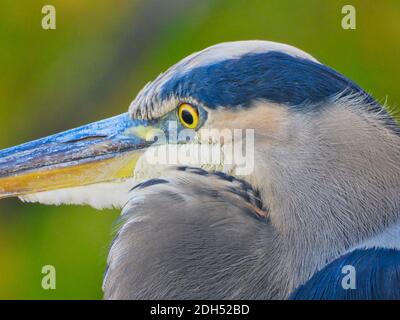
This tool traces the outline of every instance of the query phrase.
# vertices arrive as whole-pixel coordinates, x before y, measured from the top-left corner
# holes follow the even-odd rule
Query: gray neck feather
[[[399,221],[400,209],[400,137],[387,127],[380,115],[368,113],[364,108],[339,102],[316,114],[293,115],[286,128],[278,138],[280,143],[272,144],[280,146],[258,151],[256,162],[259,166],[256,170],[257,178],[253,177],[255,184],[259,186],[261,198],[270,208],[270,219],[276,233],[274,240],[276,251],[266,250],[270,260],[273,253],[277,260],[272,268],[278,268],[282,274],[276,276],[275,281],[286,281],[286,290],[282,291],[283,297],[300,284],[307,280],[313,273],[348,249],[377,234]],[[261,140],[272,138],[260,135],[256,139],[256,145],[272,145]]]

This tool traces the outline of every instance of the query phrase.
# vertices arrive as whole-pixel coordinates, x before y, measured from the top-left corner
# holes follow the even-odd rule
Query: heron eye
[[[184,126],[190,129],[195,129],[197,126],[199,122],[199,114],[197,108],[196,108],[189,104],[184,103],[179,106],[178,111],[179,119]]]

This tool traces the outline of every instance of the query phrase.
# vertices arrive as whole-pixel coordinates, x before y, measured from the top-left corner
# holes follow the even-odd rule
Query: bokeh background
[[[141,1],[69,0],[24,1],[2,0],[0,6],[0,149],[124,112],[140,88],[159,73],[188,54],[219,42],[249,39],[264,39],[288,43],[311,53],[318,59],[350,77],[381,101],[387,101],[395,111],[400,102],[399,80],[400,74],[400,0],[332,0],[328,1],[312,0],[145,0]],[[97,211],[88,207],[65,206],[57,207],[21,203],[13,199],[0,201],[0,299],[100,299],[102,295],[101,286],[108,248],[119,212],[115,210]],[[346,4],[355,5],[357,12],[357,30],[343,30],[341,26],[341,7]],[[57,29],[46,31],[41,28],[41,8],[46,4],[53,4],[57,11]],[[57,289],[48,291],[41,289],[42,265],[55,265],[57,272]]]

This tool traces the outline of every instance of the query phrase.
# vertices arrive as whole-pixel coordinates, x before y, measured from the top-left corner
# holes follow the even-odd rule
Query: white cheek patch
[[[100,183],[85,186],[81,186],[48,191],[32,194],[20,196],[20,200],[24,202],[35,203],[39,203],[47,205],[88,205],[99,210],[104,209],[122,208],[129,201],[129,191],[137,184],[144,180],[159,177],[172,166],[168,164],[154,164],[146,160],[146,156],[142,156],[137,163],[132,177],[127,179],[116,181]]]
[[[162,174],[166,167],[158,166],[152,166],[141,158],[139,158],[131,178],[89,185],[48,191],[32,194],[20,196],[19,199],[24,202],[35,203],[39,203],[47,205],[60,205],[64,204],[71,205],[88,205],[96,209],[120,209],[129,201],[129,191],[137,184],[144,180],[156,177]]]
[[[21,196],[19,197],[23,202],[40,203],[48,205],[59,205],[63,204],[74,205],[89,205],[97,209],[103,209],[122,208],[128,200],[128,194],[130,189],[136,184],[135,179],[131,178],[125,180],[106,183],[101,183],[90,185],[42,192],[34,194]]]
[[[196,150],[205,150],[208,155],[212,152],[207,148],[218,147],[213,151],[217,151],[222,146],[217,146],[212,143],[203,141],[203,143],[199,142],[180,145],[178,150],[176,145],[163,145],[150,147],[138,160],[132,177],[127,179],[116,181],[100,183],[84,186],[47,191],[18,197],[24,202],[39,203],[49,205],[89,205],[97,209],[103,209],[122,208],[129,200],[129,193],[132,188],[139,183],[149,179],[156,178],[165,175],[172,168],[178,166],[184,166],[199,167],[208,171],[221,171],[228,174],[234,175],[234,166],[225,164],[222,156],[218,161],[203,161],[209,158],[201,154],[200,158],[204,157],[201,163],[198,157],[192,157],[198,154],[191,152],[193,147],[203,146],[205,148]]]
[[[185,144],[166,144],[150,147],[137,163],[134,175],[137,179],[141,179],[159,177],[172,167],[181,166],[199,167],[208,171],[220,171],[232,174],[236,164],[228,160],[226,154],[231,155],[224,150],[231,150],[224,145],[214,143],[213,139],[204,141],[197,139],[195,141]]]

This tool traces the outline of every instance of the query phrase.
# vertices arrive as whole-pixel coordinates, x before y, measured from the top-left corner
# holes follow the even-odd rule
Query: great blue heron
[[[338,298],[400,298],[400,146],[399,127],[379,103],[352,81],[300,50],[287,45],[264,41],[241,41],[215,45],[185,58],[145,86],[132,103],[128,113],[46,138],[0,151],[0,192],[3,197],[17,196],[26,201],[54,204],[89,204],[97,208],[123,207],[121,227],[111,246],[104,283],[105,299],[188,298],[192,299],[217,298],[231,299]],[[188,166],[181,159],[175,163],[159,151],[162,147],[185,146],[216,147],[225,151],[241,141],[240,153],[252,143],[242,136],[235,140],[233,135],[219,135],[222,129],[254,129],[253,166],[250,171],[239,173],[237,163],[221,157],[218,163],[210,161]],[[343,285],[347,270],[353,270],[353,284]],[[163,136],[178,135],[174,141]],[[159,161],[152,162],[148,151]]]

